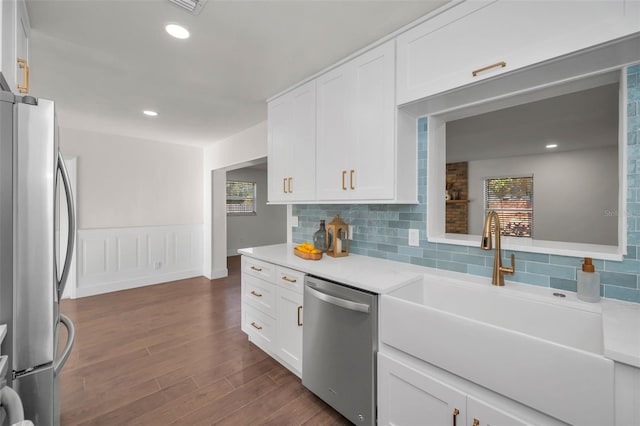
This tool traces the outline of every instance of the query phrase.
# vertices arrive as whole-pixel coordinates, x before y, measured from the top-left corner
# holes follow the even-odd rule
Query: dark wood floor
[[[61,425],[170,425],[209,425],[216,424],[239,425],[269,424],[276,425],[313,425],[350,424],[345,419],[303,387],[299,379],[251,343],[240,329],[240,264],[238,256],[229,258],[229,278],[210,281],[202,277],[63,302],[61,310],[74,321],[77,331],[75,348],[61,376]]]

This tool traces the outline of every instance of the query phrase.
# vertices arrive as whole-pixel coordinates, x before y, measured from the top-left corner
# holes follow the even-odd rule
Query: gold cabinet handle
[[[262,268],[254,267],[256,266],[251,266],[251,269],[255,271],[260,272],[262,271]]]
[[[287,277],[288,276],[282,276],[281,279],[291,283],[296,283],[297,281],[296,279],[292,279]]]
[[[292,190],[292,177],[289,177],[288,180],[288,192],[290,193],[294,192]]]
[[[478,426],[480,425],[480,421],[476,418],[474,418],[473,422],[473,426]]]
[[[287,189],[286,186],[287,182],[287,178],[285,178],[287,177],[283,178],[283,193],[287,193]]]
[[[257,293],[257,292],[253,290],[252,289],[251,294],[257,297],[262,297],[263,295],[261,293]]]
[[[354,179],[354,176],[355,170],[351,169],[353,170],[350,170],[350,188],[351,190],[355,190],[355,187],[353,183]]]
[[[258,325],[255,322],[251,322],[251,325],[258,330],[262,330],[260,329],[264,328]]]
[[[301,313],[303,306],[298,306],[297,311],[297,325],[299,326],[303,326],[303,324],[301,320]]]
[[[347,170],[343,170],[342,173],[342,188],[343,190],[347,190],[345,183],[346,171]]]
[[[476,70],[472,71],[472,76],[475,77],[480,73],[491,69],[499,66],[504,68],[507,64],[503,61],[501,61],[494,64],[483,67]]]
[[[453,412],[453,416],[452,425],[455,426],[456,426],[457,422],[457,414],[458,416],[460,412],[459,411],[457,408],[454,408]]]
[[[25,59],[17,58],[17,61],[19,65],[19,68],[23,69],[23,83],[25,84],[18,84],[17,87],[19,91],[19,93],[21,93],[25,94],[29,92],[29,68],[26,60]]]

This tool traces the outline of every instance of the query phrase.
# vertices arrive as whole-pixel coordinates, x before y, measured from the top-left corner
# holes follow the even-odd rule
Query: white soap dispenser
[[[598,302],[600,299],[600,277],[598,272],[595,272],[595,268],[592,262],[592,258],[585,257],[582,269],[577,271],[577,295],[578,299],[588,302]]]

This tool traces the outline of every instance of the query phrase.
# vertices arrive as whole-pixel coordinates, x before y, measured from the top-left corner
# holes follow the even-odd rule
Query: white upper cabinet
[[[398,104],[403,104],[563,55],[633,33],[640,30],[640,2],[620,0],[575,2],[566,0],[546,1],[523,0],[519,1],[500,0],[465,2],[398,36]]]
[[[268,106],[268,194],[269,202],[278,203],[285,203],[303,201],[311,201],[315,199],[316,96],[315,81],[312,81],[270,102]]]
[[[363,54],[318,78],[317,85],[318,94],[317,107],[317,168],[316,193],[318,201],[350,200],[394,200],[396,193],[396,168],[395,103],[394,42],[390,41]]]
[[[24,94],[29,93],[29,73],[28,64],[29,42],[30,26],[26,6],[24,0],[3,0],[0,5],[1,24],[0,61],[0,72],[2,77],[0,80],[0,85],[3,90],[8,90],[17,94]]]

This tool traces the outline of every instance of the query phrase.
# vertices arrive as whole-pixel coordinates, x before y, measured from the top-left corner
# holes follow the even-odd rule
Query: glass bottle
[[[326,252],[326,237],[325,220],[320,220],[320,227],[313,235],[313,241],[314,247],[322,252]]]

